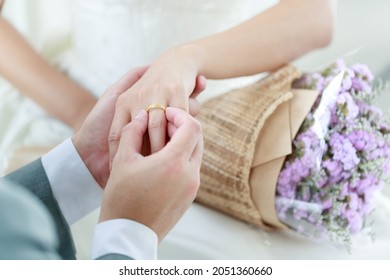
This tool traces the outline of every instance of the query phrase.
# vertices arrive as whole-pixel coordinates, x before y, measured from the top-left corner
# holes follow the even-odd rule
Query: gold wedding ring
[[[162,105],[158,104],[154,104],[150,105],[148,108],[147,106],[146,112],[148,113],[152,110],[156,109],[160,109],[164,111],[164,112],[166,111],[166,107]]]

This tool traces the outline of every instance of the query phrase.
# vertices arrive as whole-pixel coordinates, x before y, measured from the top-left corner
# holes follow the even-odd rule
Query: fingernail
[[[135,119],[137,119],[141,118],[145,115],[146,111],[145,110],[141,110],[138,114]]]

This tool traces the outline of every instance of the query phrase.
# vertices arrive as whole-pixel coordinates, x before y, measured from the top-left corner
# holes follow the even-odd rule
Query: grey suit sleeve
[[[39,202],[37,198],[25,189],[8,181],[0,180],[0,259],[7,260],[56,259],[60,258],[57,251],[58,245],[58,240],[55,231],[55,226],[48,212],[43,205]]]
[[[46,207],[52,216],[53,220],[55,221],[56,231],[58,236],[59,242],[58,254],[64,259],[75,259],[75,249],[69,226],[64,218],[56,200],[53,195],[49,181],[43,167],[40,159],[39,159],[29,164],[6,176],[5,179],[13,182],[26,188],[34,194]]]

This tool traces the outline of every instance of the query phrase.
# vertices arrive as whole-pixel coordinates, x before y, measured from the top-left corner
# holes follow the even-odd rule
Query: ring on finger
[[[147,106],[146,112],[148,113],[152,110],[156,109],[160,109],[164,111],[164,112],[166,111],[166,107],[160,104],[154,104],[150,105],[148,108]]]

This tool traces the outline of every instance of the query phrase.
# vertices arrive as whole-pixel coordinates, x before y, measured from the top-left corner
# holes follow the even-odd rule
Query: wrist
[[[84,164],[87,168],[91,174],[93,174],[89,165],[88,167],[88,162],[90,162],[90,160],[88,158],[88,153],[86,150],[83,139],[78,130],[71,138],[72,142],[76,150]]]
[[[77,132],[71,139],[76,150],[84,164],[97,183],[98,183],[101,188],[105,188],[104,187],[106,183],[106,179],[103,178],[103,176],[99,175],[99,168],[100,164],[105,164],[101,162],[101,159],[95,157],[93,152],[95,151],[91,150],[91,145],[85,141],[84,140],[81,134],[82,133]]]
[[[122,202],[120,197],[116,197],[114,192],[114,197],[112,194],[111,190],[110,190],[113,186],[110,188],[110,184],[108,181],[106,190],[104,192],[101,204],[100,215],[99,213],[98,223],[102,223],[108,221],[117,219],[136,220],[131,216],[134,212]]]
[[[180,45],[168,51],[172,53],[180,62],[184,62],[190,71],[191,71],[197,75],[202,74],[201,70],[203,67],[203,51],[201,47],[193,43],[188,43],[186,44]]]

